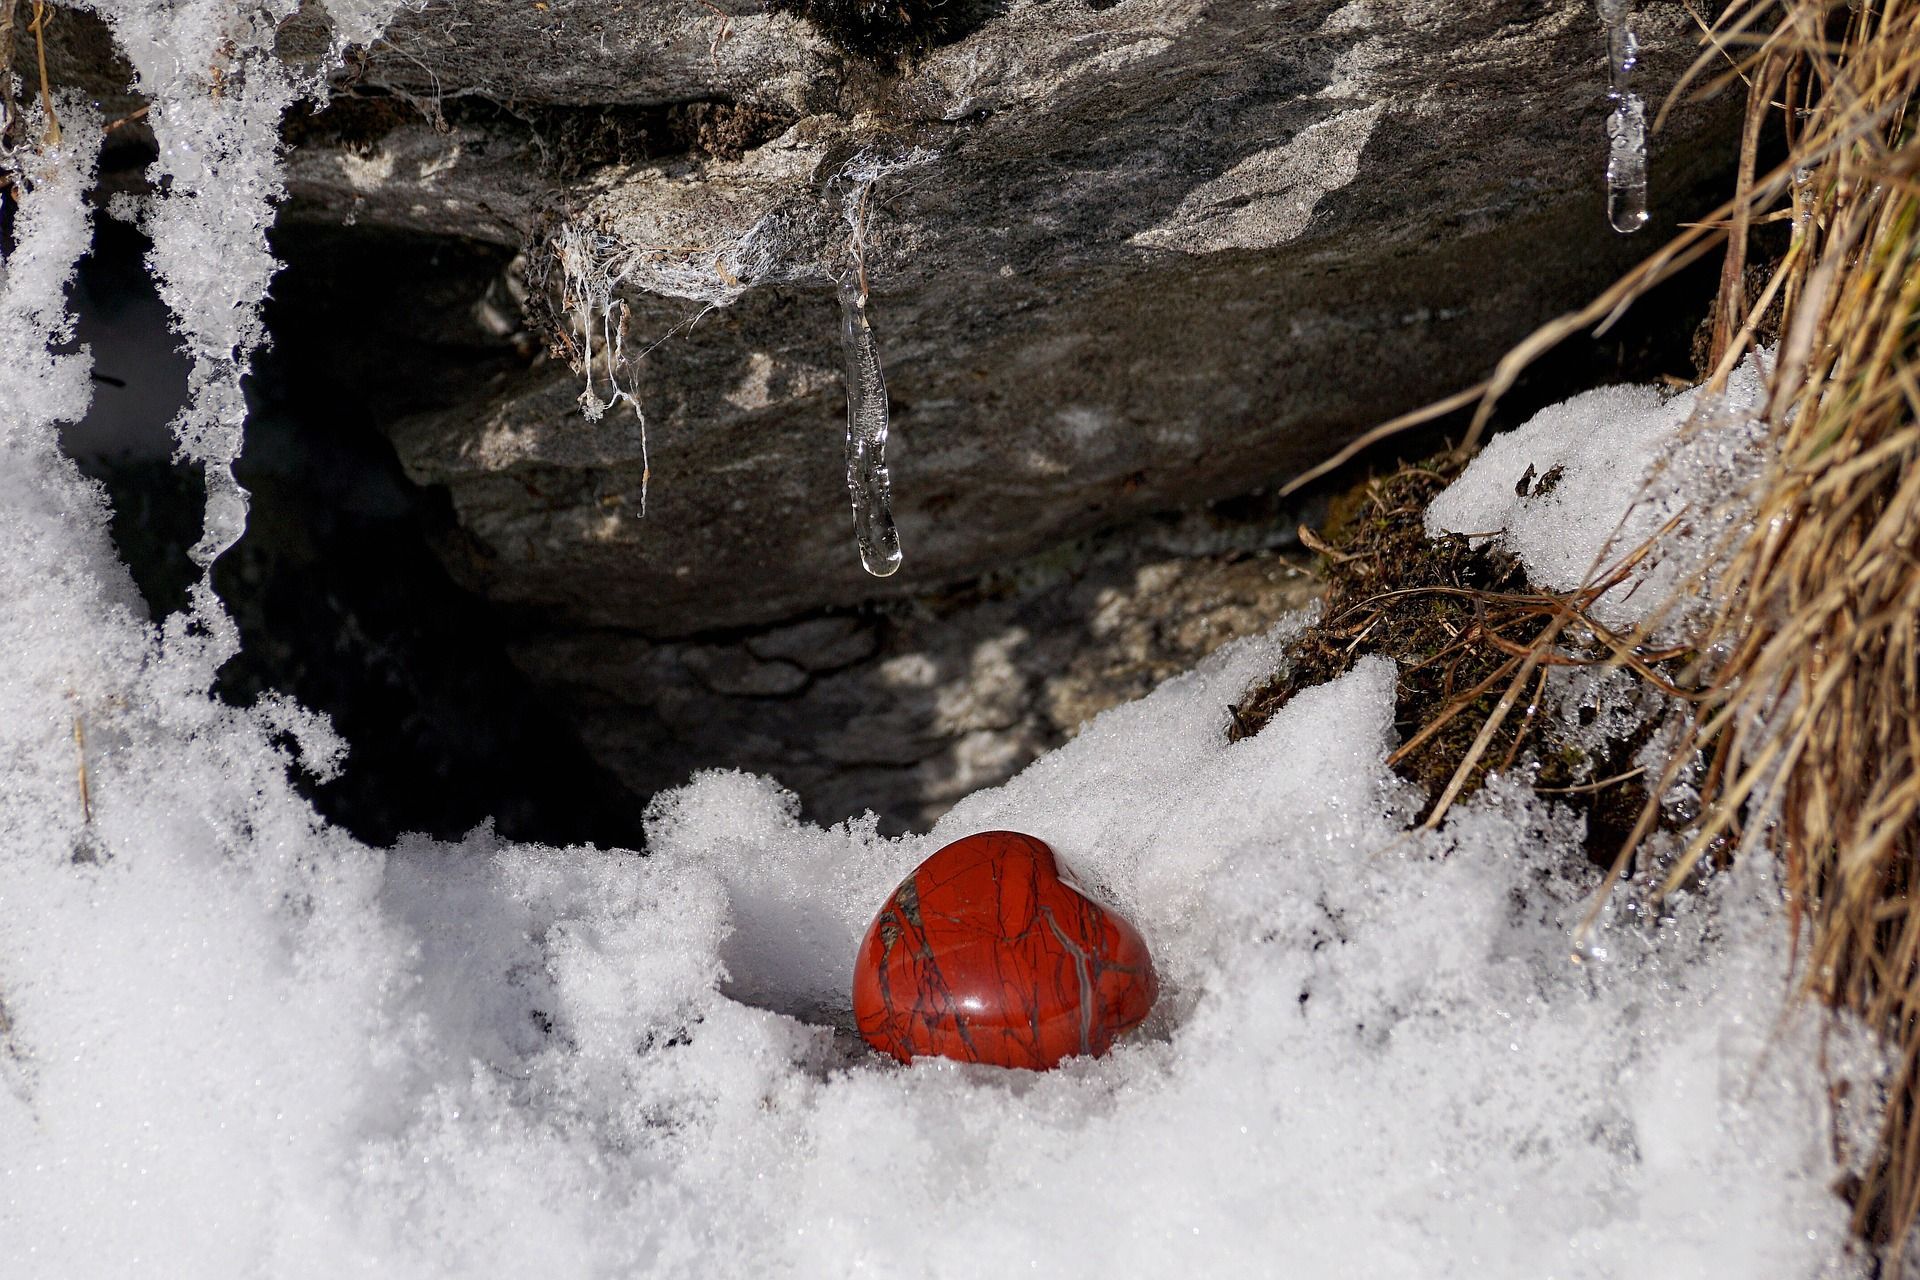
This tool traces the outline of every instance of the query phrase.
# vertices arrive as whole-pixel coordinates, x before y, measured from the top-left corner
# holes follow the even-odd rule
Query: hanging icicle
[[[1598,10],[1605,30],[1609,68],[1608,98],[1612,108],[1607,121],[1608,157],[1606,170],[1609,221],[1616,231],[1625,234],[1637,231],[1648,221],[1648,153],[1646,112],[1643,100],[1631,87],[1638,56],[1637,43],[1631,27],[1630,0],[1597,0]]]
[[[842,316],[842,335],[848,403],[847,480],[854,515],[856,539],[862,564],[873,576],[886,577],[897,571],[903,562],[898,533],[891,512],[890,474],[884,459],[889,430],[889,401],[874,336],[867,314],[868,297],[864,258],[867,204],[872,185],[871,177],[856,186],[847,212],[853,235],[847,264],[837,283]]]

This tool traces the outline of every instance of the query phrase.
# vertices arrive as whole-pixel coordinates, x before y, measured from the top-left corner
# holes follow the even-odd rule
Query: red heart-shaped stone
[[[1147,1016],[1157,993],[1157,980],[1145,942],[1128,921],[1080,892],[1046,843],[1022,833],[995,831],[971,835],[944,847],[920,864],[891,895],[865,934],[856,963],[852,1001],[859,1031],[868,1044],[903,1061],[930,1055],[1010,1067],[1045,1069],[1074,1054],[1098,1055]]]

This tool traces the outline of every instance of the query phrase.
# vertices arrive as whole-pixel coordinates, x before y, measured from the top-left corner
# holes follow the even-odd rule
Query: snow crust
[[[1570,592],[1599,581],[1670,523],[1676,526],[1652,556],[1596,604],[1594,615],[1616,628],[1667,614],[1680,587],[1711,571],[1729,533],[1738,531],[1749,508],[1744,495],[1761,468],[1764,400],[1761,355],[1753,355],[1740,364],[1718,396],[1697,388],[1668,396],[1649,386],[1614,386],[1597,389],[1543,410],[1519,428],[1490,440],[1457,481],[1428,507],[1427,532],[1501,538],[1539,585]]]
[[[335,768],[342,745],[322,720],[283,700],[235,710],[209,692],[217,656],[234,642],[217,610],[150,623],[107,539],[104,496],[57,452],[56,427],[85,409],[87,355],[52,353],[68,330],[60,295],[89,233],[85,191],[100,127],[76,107],[66,147],[23,156],[30,190],[0,282],[0,1267],[7,1277],[493,1277],[1266,1274],[1311,1277],[1793,1277],[1848,1273],[1813,1025],[1786,1010],[1787,940],[1764,858],[1650,914],[1626,894],[1573,962],[1573,928],[1596,884],[1573,819],[1511,780],[1489,789],[1433,834],[1412,830],[1416,799],[1389,771],[1394,671],[1380,658],[1296,698],[1255,738],[1228,744],[1225,707],[1275,663],[1294,619],[1109,714],[1005,786],[973,795],[926,835],[882,840],[871,821],[818,829],[770,779],[706,773],[655,804],[648,853],[508,844],[489,832],[374,851],[322,823],[290,785],[289,770]],[[907,869],[950,838],[995,826],[1039,834],[1136,921],[1154,949],[1165,992],[1149,1025],[1109,1055],[1040,1075],[925,1061],[907,1069],[867,1053],[845,1029],[851,957],[865,921]],[[1599,484],[1528,520],[1541,556],[1621,516]],[[1827,1046],[1835,1071],[1871,1089],[1877,1058],[1844,1032]]]

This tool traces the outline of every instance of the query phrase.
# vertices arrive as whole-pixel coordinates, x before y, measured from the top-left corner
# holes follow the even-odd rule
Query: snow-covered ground
[[[1658,924],[1610,923],[1575,965],[1570,930],[1594,885],[1573,822],[1515,784],[1464,808],[1437,835],[1408,834],[1415,799],[1381,764],[1391,738],[1392,672],[1383,659],[1299,697],[1258,737],[1228,746],[1224,708],[1272,663],[1289,624],[1108,715],[1005,787],[971,796],[926,837],[880,840],[869,827],[814,829],[770,780],[709,773],[658,803],[652,853],[418,841],[385,856],[322,826],[287,783],[287,729],[325,739],[288,708],[224,709],[136,612],[104,537],[99,499],[48,446],[13,439],[0,485],[0,761],[0,980],[10,1023],[0,1077],[0,1247],[19,1276],[920,1275],[1254,1273],[1305,1276],[1809,1276],[1842,1240],[1809,1027],[1781,1022],[1786,934],[1761,866],[1678,902]],[[844,1032],[851,959],[864,923],[902,873],[947,838],[1005,825],[1042,834],[1139,923],[1155,948],[1166,994],[1149,1027],[1108,1057],[1040,1075],[926,1062],[907,1069],[859,1050]],[[93,828],[81,825],[74,720],[85,721]]]
[[[236,711],[210,695],[211,668],[232,641],[217,610],[150,625],[108,541],[102,496],[57,452],[56,427],[85,408],[86,354],[56,356],[62,283],[86,241],[85,161],[58,150],[41,159],[0,291],[0,1275],[28,1280],[151,1277],[1266,1275],[1309,1277],[1798,1277],[1847,1272],[1814,1022],[1788,1011],[1788,946],[1778,894],[1760,857],[1649,914],[1628,895],[1574,951],[1597,882],[1572,817],[1510,778],[1458,808],[1439,832],[1415,830],[1416,797],[1389,770],[1394,672],[1383,658],[1297,697],[1255,738],[1227,743],[1227,707],[1274,663],[1297,617],[1102,718],[1007,785],[969,797],[926,835],[882,840],[869,824],[813,828],[773,780],[706,773],[655,804],[649,853],[508,845],[489,833],[378,852],[321,823],[288,782],[289,768],[329,769],[341,746],[324,723],[284,701]],[[851,959],[866,921],[905,871],[950,838],[998,826],[1038,834],[1137,923],[1155,950],[1164,996],[1148,1025],[1108,1056],[1041,1075],[868,1055],[846,1031]],[[1525,514],[1528,559],[1578,561],[1633,495],[1612,468],[1572,466]],[[1560,407],[1534,444],[1618,439],[1658,455],[1687,413],[1648,394],[1618,392]],[[1490,513],[1471,493],[1513,494],[1512,459],[1491,449],[1456,501],[1470,525]],[[1872,1050],[1840,1034],[1826,1046],[1832,1071],[1870,1077]],[[1568,678],[1570,698],[1610,696]]]

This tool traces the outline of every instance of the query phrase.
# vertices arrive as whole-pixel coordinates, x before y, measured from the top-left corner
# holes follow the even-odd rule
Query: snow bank
[[[1412,799],[1380,762],[1391,743],[1392,671],[1379,659],[1294,700],[1259,737],[1228,745],[1223,708],[1276,658],[1280,636],[1240,645],[1096,724],[1005,787],[971,796],[926,837],[884,841],[868,826],[814,829],[769,780],[707,774],[657,804],[650,855],[505,845],[482,830],[457,846],[418,841],[383,857],[322,826],[286,783],[291,728],[328,747],[290,708],[226,711],[135,614],[106,544],[99,497],[61,459],[15,434],[0,472],[0,920],[0,981],[9,1023],[0,1068],[0,1251],[25,1277],[915,1275],[1226,1273],[1320,1276],[1807,1276],[1834,1257],[1842,1235],[1808,1026],[1779,1022],[1787,961],[1773,892],[1758,865],[1648,923],[1609,923],[1591,963],[1569,962],[1569,928],[1594,884],[1571,821],[1515,787],[1467,807],[1437,836],[1408,835]],[[999,825],[1040,833],[1135,918],[1155,947],[1167,994],[1146,1030],[1108,1056],[1042,1076],[930,1062],[904,1069],[866,1054],[844,1030],[849,966],[861,925],[903,872],[947,838]],[[76,786],[75,718],[85,721],[93,823],[84,824]]]
[[[1760,472],[1764,388],[1759,356],[1750,356],[1732,373],[1722,394],[1708,397],[1698,388],[1667,396],[1651,387],[1615,386],[1598,389],[1544,410],[1514,431],[1491,439],[1458,480],[1430,505],[1425,521],[1430,535],[1500,536],[1538,585],[1570,592],[1601,580],[1671,522],[1676,526],[1653,556],[1598,601],[1593,614],[1606,625],[1626,627],[1674,604],[1676,594],[1715,562],[1723,538],[1746,519],[1748,487]]]
[[[1613,926],[1600,964],[1570,964],[1567,927],[1591,884],[1572,823],[1514,791],[1468,809],[1437,838],[1406,837],[1410,799],[1379,763],[1391,736],[1391,672],[1381,660],[1297,699],[1257,739],[1226,745],[1221,708],[1274,658],[1274,639],[1242,646],[1092,727],[1004,788],[971,797],[927,837],[887,842],[865,828],[811,829],[770,781],[708,774],[658,805],[654,856],[505,846],[482,831],[457,847],[416,842],[385,858],[321,827],[284,782],[285,755],[262,717],[218,710],[203,692],[172,689],[142,625],[108,598],[97,507],[62,464],[7,469],[3,534],[7,798],[0,806],[0,979],[11,1021],[0,1112],[0,1238],[28,1276],[553,1275],[1138,1274],[1229,1267],[1300,1276],[1811,1275],[1841,1237],[1805,1027],[1770,1045],[1785,975],[1781,933],[1766,883],[1727,883],[1653,927]],[[927,1062],[906,1070],[867,1055],[840,1028],[857,931],[897,877],[945,838],[1003,824],[1040,832],[1136,918],[1156,947],[1168,994],[1146,1032],[1108,1056],[1044,1076]],[[79,823],[71,719],[88,714],[94,832]]]

